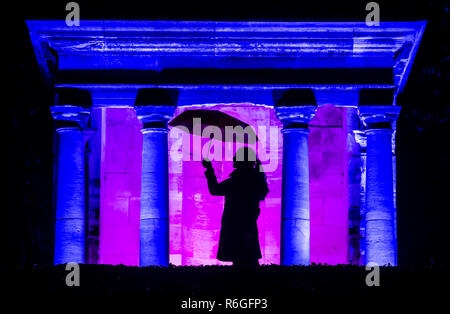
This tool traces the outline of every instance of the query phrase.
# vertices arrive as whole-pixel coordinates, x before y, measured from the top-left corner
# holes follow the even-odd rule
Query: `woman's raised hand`
[[[205,159],[203,159],[202,164],[204,168],[208,169],[212,169],[212,165],[211,161],[209,161]]]

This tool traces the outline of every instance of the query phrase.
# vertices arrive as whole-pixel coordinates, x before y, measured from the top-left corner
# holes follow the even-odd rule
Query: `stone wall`
[[[100,142],[100,226],[99,263],[139,265],[139,226],[142,143],[141,125],[133,108],[107,108],[95,117],[101,119]],[[333,264],[348,263],[349,204],[348,197],[348,159],[345,108],[325,106],[318,108],[316,116],[310,125],[311,132],[309,136],[311,227],[311,262]],[[170,242],[170,263],[177,265],[199,265],[226,264],[217,261],[216,256],[224,201],[223,197],[211,196],[208,191],[206,181],[200,161],[193,160],[192,145],[186,161],[174,161],[169,154]],[[259,261],[264,264],[278,264],[280,260],[280,236],[282,148],[281,123],[276,117],[272,107],[244,103],[208,106],[208,108],[225,112],[254,126],[261,125],[276,127],[278,145],[274,145],[278,166],[272,171],[266,171],[270,191],[265,201],[261,202],[261,214],[258,220],[259,236],[263,258]],[[231,161],[212,161],[219,181],[226,179],[233,169]],[[192,107],[178,107],[175,114],[179,114]],[[169,151],[176,140],[169,134]],[[269,128],[265,150],[269,151]],[[210,140],[202,139],[202,147]],[[189,135],[191,146],[195,137]],[[222,152],[226,147],[222,144]]]
[[[209,195],[203,167],[199,161],[193,161],[193,149],[187,161],[174,162],[169,156],[170,234],[170,262],[176,265],[199,265],[226,264],[216,260],[219,237],[221,219],[224,203],[224,197]],[[274,171],[266,171],[270,191],[265,201],[260,204],[261,213],[258,220],[259,238],[263,257],[259,263],[269,264],[273,263],[278,264],[280,260],[280,225],[281,191],[282,148],[281,123],[275,116],[274,110],[268,107],[242,103],[244,104],[232,104],[208,106],[209,109],[218,110],[225,112],[254,126],[264,125],[278,128],[277,138],[279,145],[275,150],[278,166]],[[213,161],[213,166],[219,182],[226,179],[233,170],[231,161]],[[179,107],[175,114],[179,114],[184,110],[191,109],[191,107]],[[169,149],[174,144],[174,139],[169,138]],[[202,146],[207,145],[208,139],[202,139]],[[189,135],[191,146],[195,138]],[[267,142],[270,138],[268,127],[267,129]],[[225,147],[222,143],[223,158]],[[268,152],[269,141],[266,146]]]
[[[134,108],[106,108],[102,116],[101,163],[101,170],[100,229],[99,262],[105,264],[139,265],[139,227],[142,155],[142,143],[141,124],[137,118]]]

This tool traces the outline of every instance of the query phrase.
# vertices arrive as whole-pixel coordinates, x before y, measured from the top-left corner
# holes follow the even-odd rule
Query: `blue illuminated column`
[[[164,266],[168,266],[169,262],[169,203],[168,170],[168,132],[167,123],[172,117],[175,110],[175,106],[167,105],[154,105],[140,106],[136,105],[135,107],[138,117],[143,123],[143,144],[141,190],[140,235],[140,266],[148,266],[153,265]]]
[[[310,265],[310,214],[309,191],[309,166],[308,137],[309,131],[307,126],[314,116],[316,108],[316,105],[307,105],[303,106],[284,106],[276,107],[276,112],[277,116],[283,123],[283,160],[282,183],[282,206],[281,229],[281,265],[294,265],[299,264],[306,265]]]
[[[58,140],[56,203],[54,265],[72,262],[81,263],[85,263],[85,177],[84,146],[85,142],[83,129],[87,124],[89,116],[89,109],[68,105],[56,105],[51,108],[52,116],[56,120]]]
[[[395,221],[396,216],[393,191],[394,187],[394,175],[392,149],[392,138],[393,134],[392,125],[396,120],[400,111],[400,107],[396,106],[370,106],[359,106],[359,114],[364,124],[367,144],[366,151],[366,169],[365,226],[366,264],[374,263],[378,265],[397,265],[397,241]]]
[[[367,141],[366,136],[364,131],[360,130],[354,130],[355,140],[360,146],[360,156],[361,160],[360,173],[361,177],[360,184],[360,224],[359,228],[360,236],[360,264],[366,264],[366,246],[365,242],[366,228],[365,220],[366,214],[366,166],[367,154],[366,150],[367,146]]]

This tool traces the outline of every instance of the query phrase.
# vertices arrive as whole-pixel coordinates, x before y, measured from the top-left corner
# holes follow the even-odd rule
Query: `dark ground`
[[[438,268],[426,268],[419,270],[406,270],[393,267],[381,267],[380,272],[380,286],[369,287],[364,283],[368,272],[364,267],[352,266],[324,266],[320,265],[308,266],[264,266],[252,271],[239,270],[229,266],[179,267],[137,267],[98,265],[80,265],[80,287],[68,287],[65,283],[66,275],[70,272],[65,270],[64,265],[46,267],[39,267],[10,273],[8,277],[14,279],[9,292],[28,300],[48,300],[61,301],[74,300],[73,305],[79,305],[94,296],[97,304],[101,300],[112,301],[121,303],[131,297],[143,303],[150,313],[156,308],[160,310],[186,312],[181,307],[181,302],[190,298],[194,300],[214,300],[223,306],[215,308],[229,312],[237,309],[225,308],[225,298],[233,299],[254,298],[267,299],[267,309],[258,308],[257,311],[268,312],[290,309],[295,309],[301,313],[303,307],[313,305],[314,309],[306,308],[303,310],[315,311],[327,308],[350,310],[360,303],[364,303],[372,310],[380,308],[386,310],[398,305],[403,308],[407,305],[412,306],[426,303],[430,312],[444,302],[448,293],[445,288],[449,274]]]
[[[362,286],[364,270],[356,267],[315,267],[301,268],[265,267],[259,270],[265,274],[258,279],[240,282],[245,279],[228,268],[207,267],[203,268],[171,268],[163,270],[87,265],[82,267],[82,287],[69,290],[63,286],[63,271],[61,267],[45,268],[52,264],[53,248],[53,143],[54,127],[49,108],[53,101],[52,90],[45,85],[39,72],[24,21],[28,19],[65,19],[65,1],[23,3],[15,0],[12,4],[2,4],[3,22],[7,23],[3,29],[4,39],[4,99],[1,110],[6,116],[6,140],[3,144],[3,153],[6,157],[5,195],[7,200],[2,207],[3,237],[3,262],[10,268],[1,268],[8,273],[7,278],[16,278],[15,283],[18,292],[58,295],[62,294],[99,294],[146,293],[147,286],[154,289],[156,294],[165,292],[176,295],[198,290],[200,294],[218,295],[238,288],[263,294],[294,295],[287,299],[300,302],[318,292],[343,294],[342,298],[348,302],[348,310],[353,311],[350,299],[353,294],[369,296],[372,290]],[[397,158],[399,269],[383,269],[379,293],[384,296],[396,295],[405,290],[410,293],[429,293],[436,290],[442,274],[422,271],[432,264],[435,269],[448,268],[449,210],[448,152],[449,82],[448,24],[449,18],[448,1],[379,1],[382,21],[428,20],[428,24],[405,89],[397,103],[403,107],[398,121],[397,144]],[[81,8],[81,19],[122,19],[225,20],[306,20],[363,21],[366,13],[364,8],[367,1],[319,1],[297,1],[281,2],[210,1],[206,4],[145,1],[139,3],[135,1],[78,1]],[[16,274],[18,267],[26,267]],[[35,264],[36,271],[29,272]]]

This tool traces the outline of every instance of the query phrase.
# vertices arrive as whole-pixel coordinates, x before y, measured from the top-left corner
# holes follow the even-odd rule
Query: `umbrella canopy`
[[[234,137],[229,139],[225,138],[226,127],[231,127],[237,136],[236,137],[236,142],[245,142],[249,144],[254,144],[258,139],[252,127],[248,124],[223,112],[216,110],[211,110],[197,109],[195,110],[187,110],[177,116],[168,123],[171,126],[176,127],[181,126],[186,127],[190,134],[194,134],[199,136],[203,136],[203,130],[208,126],[214,126],[220,129],[222,133],[222,141],[230,140],[234,142]],[[194,128],[194,122],[199,121],[194,119],[200,119],[200,125]]]

